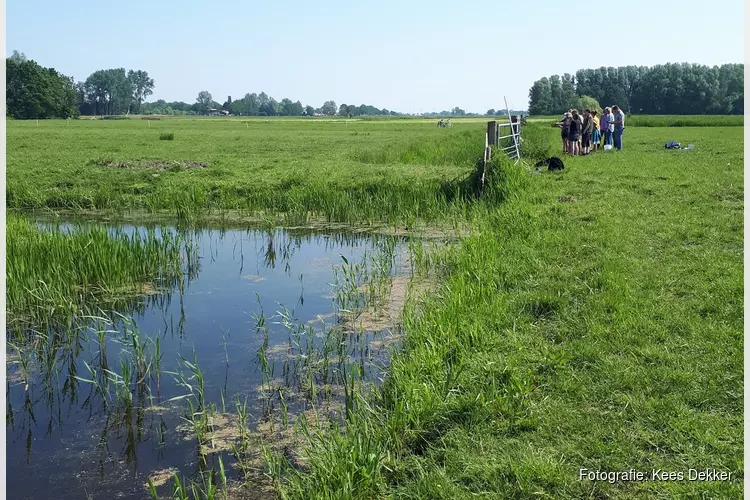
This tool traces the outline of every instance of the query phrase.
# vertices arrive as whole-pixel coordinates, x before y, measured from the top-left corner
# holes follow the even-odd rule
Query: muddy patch
[[[380,298],[376,307],[369,307],[357,312],[341,314],[341,323],[347,330],[356,331],[360,330],[376,332],[388,330],[393,337],[399,336],[400,325],[404,307],[410,295],[418,294],[426,290],[427,283],[405,276],[397,276],[392,279],[386,296]]]
[[[233,444],[237,442],[241,436],[241,432],[237,416],[229,413],[219,413],[217,412],[207,416],[207,428],[200,446],[200,451],[202,455],[209,455],[215,453],[231,450]],[[195,431],[192,423],[186,422],[177,426],[177,431],[182,435],[183,439],[187,441],[195,439]]]
[[[146,160],[148,159],[135,160],[97,159],[89,162],[90,165],[109,168],[127,169],[136,168],[162,170],[175,170],[201,168],[208,168],[207,162],[189,161],[167,160]]]
[[[144,410],[147,413],[153,413],[159,415],[160,415],[168,411],[167,407],[162,406],[154,405],[153,406],[145,407]]]
[[[315,318],[308,321],[307,324],[311,325],[318,324],[329,324],[326,320],[338,317],[337,313],[333,312],[332,313],[320,314],[315,317]],[[325,298],[329,298],[331,299],[335,297],[331,296],[325,296]]]
[[[178,470],[174,468],[169,468],[156,471],[149,476],[149,478],[153,484],[153,485],[157,487],[162,486],[168,482]],[[148,483],[146,483],[146,487],[149,487]]]
[[[258,424],[253,435],[256,439],[270,447],[273,452],[284,457],[295,467],[302,468],[307,465],[307,458],[304,451],[308,439],[304,432],[300,432],[300,422],[304,419],[304,427],[312,434],[319,432],[324,433],[329,430],[331,423],[338,420],[344,406],[340,405],[326,410],[309,409],[298,413],[288,413],[286,425],[274,420],[265,421]],[[265,464],[262,454],[258,453],[247,457],[245,461],[240,466],[262,468]]]

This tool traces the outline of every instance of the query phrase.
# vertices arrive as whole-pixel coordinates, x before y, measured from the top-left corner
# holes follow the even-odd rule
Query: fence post
[[[497,123],[495,120],[487,121],[487,131],[488,145],[492,146],[497,145]]]

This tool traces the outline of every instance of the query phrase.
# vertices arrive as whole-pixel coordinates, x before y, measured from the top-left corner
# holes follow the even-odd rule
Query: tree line
[[[317,108],[286,98],[278,101],[264,92],[246,94],[242,98],[233,101],[230,97],[222,104],[214,100],[209,91],[200,91],[194,103],[158,101],[146,103],[146,98],[153,94],[155,83],[146,71],[117,68],[97,70],[82,81],[77,82],[71,77],[58,73],[54,68],[45,68],[15,50],[11,57],[6,58],[6,116],[19,119],[58,118],[73,118],[82,115],[118,115],[131,113],[149,115],[206,115],[222,111],[228,114],[247,116],[312,116],[316,115],[349,117],[366,116],[404,116],[406,114],[365,104],[338,104],[330,99]],[[481,114],[469,113],[459,107],[455,107],[450,110],[437,113],[422,113],[421,116],[437,117],[450,116],[482,116]],[[507,111],[490,109],[484,114],[490,116],[505,115]],[[525,114],[513,110],[511,114]]]
[[[29,60],[21,53],[14,51],[12,56],[6,59],[6,115],[15,118],[41,119],[48,118],[70,118],[78,115],[78,95],[75,83],[73,79],[57,72],[54,68],[45,68],[33,61]]]
[[[112,115],[128,113],[138,113],[145,98],[153,93],[154,82],[145,71],[120,68],[99,70],[91,74],[85,81],[76,83],[73,78],[61,74],[52,68],[44,68],[18,51],[14,51],[10,58],[6,58],[6,115],[18,119],[51,118],[69,118],[81,115]]]
[[[703,65],[683,63],[671,63],[651,67],[639,66],[613,67],[579,70],[574,74],[554,75],[535,81],[529,92],[529,114],[534,115],[560,114],[571,108],[580,97],[589,96],[603,105],[617,104],[628,113],[641,114],[716,114],[721,115],[744,114],[744,64],[727,64],[711,67]]]
[[[230,95],[222,105],[214,99],[209,91],[201,91],[196,98],[196,102],[191,104],[179,101],[171,102],[160,100],[150,103],[145,103],[142,108],[142,114],[177,115],[191,114],[198,115],[205,115],[214,111],[224,111],[231,115],[250,116],[313,116],[317,115],[332,116],[367,116],[400,115],[400,113],[363,104],[359,105],[342,104],[338,107],[334,101],[327,101],[317,108],[310,105],[303,105],[299,100],[293,101],[287,97],[278,101],[264,92],[256,93],[248,93],[240,99],[232,100]]]

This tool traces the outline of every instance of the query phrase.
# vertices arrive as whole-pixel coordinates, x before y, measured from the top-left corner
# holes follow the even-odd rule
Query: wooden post
[[[487,122],[487,131],[488,145],[497,145],[497,132],[496,134],[497,126],[497,122],[494,120]]]

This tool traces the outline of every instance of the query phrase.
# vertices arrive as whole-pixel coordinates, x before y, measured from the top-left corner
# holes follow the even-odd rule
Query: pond
[[[63,337],[69,339],[52,347],[53,356],[29,356],[9,348],[7,370],[7,493],[10,498],[41,499],[119,498],[150,499],[146,481],[151,477],[161,496],[170,496],[172,472],[188,478],[221,460],[229,478],[262,473],[249,457],[259,457],[258,438],[271,444],[281,436],[287,436],[299,415],[339,419],[354,384],[379,384],[383,376],[390,349],[399,339],[399,318],[413,274],[409,257],[410,242],[402,238],[343,233],[329,234],[254,229],[250,230],[193,230],[189,236],[198,259],[180,281],[165,288],[156,287],[121,314],[82,319],[63,332],[51,332],[45,339]],[[240,467],[231,464],[239,453],[249,459]],[[148,231],[144,228],[128,226],[120,231]]]

